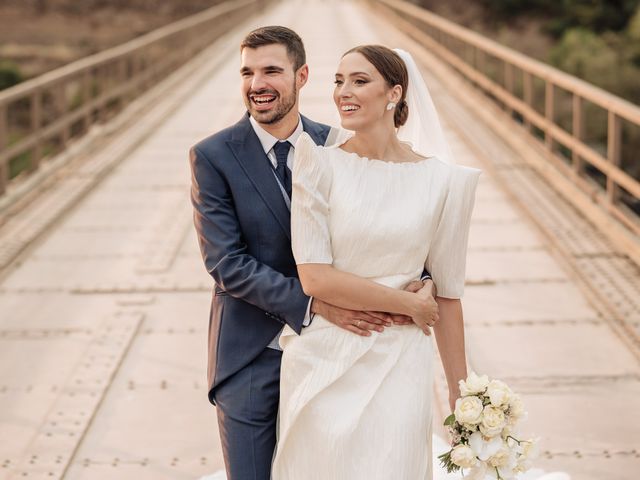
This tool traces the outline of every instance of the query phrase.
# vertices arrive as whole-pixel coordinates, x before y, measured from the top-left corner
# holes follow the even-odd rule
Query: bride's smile
[[[340,110],[341,112],[345,112],[345,115],[349,114],[356,111],[360,109],[360,106],[355,104],[349,103],[342,103],[340,106]]]

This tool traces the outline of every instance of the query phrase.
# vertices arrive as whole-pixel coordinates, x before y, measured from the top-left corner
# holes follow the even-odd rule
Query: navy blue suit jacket
[[[246,113],[238,123],[199,142],[190,151],[192,178],[191,196],[194,209],[194,221],[204,262],[215,283],[210,314],[208,344],[208,370],[209,400],[215,404],[214,391],[219,384],[247,365],[263,351],[285,323],[299,334],[301,330],[309,300],[302,290],[291,248],[290,214],[268,159]],[[302,117],[303,128],[317,144],[323,145],[331,128]]]

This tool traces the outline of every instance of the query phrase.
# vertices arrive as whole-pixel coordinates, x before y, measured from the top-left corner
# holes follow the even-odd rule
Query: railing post
[[[473,66],[473,49],[472,45],[464,41],[463,46],[463,50],[464,54],[463,58],[466,63],[471,66]]]
[[[66,92],[66,83],[63,81],[55,90],[56,99],[56,103],[58,111],[58,118],[66,118],[68,111],[68,102]],[[70,137],[70,124],[66,124],[62,129],[60,135],[61,147],[63,150],[66,146]]]
[[[580,141],[584,139],[584,101],[578,94],[574,93],[572,100],[572,133],[575,138]],[[583,167],[582,161],[575,149],[572,149],[572,164],[573,170],[577,175],[581,174]]]
[[[146,81],[145,77],[146,73],[146,69],[144,60],[143,55],[140,49],[135,56],[135,71],[136,73],[138,86],[137,91],[139,92],[144,90]]]
[[[2,159],[2,155],[8,143],[8,133],[7,110],[7,104],[0,104],[0,195],[5,194],[9,180],[9,167],[8,163],[9,159]]]
[[[82,87],[83,91],[82,96],[82,100],[83,106],[81,107],[87,109],[85,114],[83,117],[83,127],[85,133],[89,131],[91,127],[92,121],[93,112],[93,108],[88,108],[87,107],[92,103],[93,97],[93,93],[92,89],[93,85],[93,75],[91,69],[88,69],[84,71],[82,78]]]
[[[533,93],[532,74],[526,71],[523,71],[523,98],[527,106],[532,107],[533,99]],[[524,115],[524,124],[527,131],[531,132],[531,123],[527,115]]]
[[[133,71],[133,65],[134,65],[132,56],[128,55],[123,59],[124,71],[124,80],[127,86],[123,98],[125,105],[129,103],[134,96],[134,89],[135,75]]]
[[[620,166],[621,154],[621,143],[622,131],[620,118],[613,111],[608,111],[607,158],[610,163],[616,166]],[[619,188],[609,174],[607,176],[606,190],[608,202],[614,205],[617,201],[619,196]]]
[[[510,95],[513,95],[514,85],[513,65],[505,60],[504,62],[504,82],[505,88]],[[510,117],[513,113],[513,109],[508,106],[506,110]]]
[[[484,75],[486,75],[485,70],[486,72],[486,60],[484,52],[478,47],[476,45],[475,54],[475,69]]]
[[[144,91],[149,80],[148,77],[148,64],[146,63],[144,58],[145,54],[144,49],[141,48],[137,53],[136,58],[136,72],[139,78],[139,91]]]
[[[30,160],[29,170],[33,171],[37,169],[43,154],[43,140],[40,134],[42,123],[42,90],[39,88],[32,92],[30,99],[31,101],[30,109],[31,123],[31,131],[34,136],[35,134],[35,145],[32,151],[33,156]]]
[[[124,56],[118,60],[117,86],[123,86],[128,84],[127,71],[127,58]],[[118,106],[117,108],[119,112],[126,106],[128,97],[126,86],[123,91],[118,97]]]
[[[110,73],[109,68],[110,66],[108,62],[99,67],[99,71],[97,76],[94,76],[94,80],[99,84],[99,92],[97,97],[100,101],[97,104],[97,120],[98,124],[104,123],[108,117],[107,110],[107,103],[105,99],[105,94],[107,93]]]
[[[551,132],[551,128],[554,123],[554,85],[550,80],[546,79],[545,82],[545,117],[547,121],[545,131],[545,145],[548,150],[551,151],[553,150],[553,137]]]

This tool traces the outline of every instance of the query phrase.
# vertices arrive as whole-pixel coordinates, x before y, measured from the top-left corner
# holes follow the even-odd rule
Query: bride
[[[463,293],[468,232],[480,170],[454,164],[427,89],[410,54],[376,45],[366,45],[349,50],[342,58],[336,74],[334,98],[344,128],[355,133],[343,143],[330,147],[318,146],[303,132],[295,146],[291,219],[293,252],[305,293],[333,305],[354,310],[392,312],[412,318],[412,324],[388,327],[382,332],[362,337],[339,328],[318,314],[300,336],[287,326],[280,337],[282,355],[278,440],[272,467],[272,480],[424,480],[454,478],[433,464],[433,450],[448,450],[447,443],[436,437],[437,445],[432,444],[434,332],[447,380],[451,410],[459,396],[458,381],[467,376],[461,300]],[[432,292],[411,293],[402,289],[420,276],[425,266],[434,279],[440,318],[434,323],[428,307]],[[566,476],[544,476],[560,480]]]
[[[334,97],[343,128],[355,132],[345,143],[332,147],[318,147],[306,133],[296,142],[291,216],[292,247],[304,293],[339,307],[357,310],[393,312],[413,318],[413,325],[388,327],[384,332],[363,337],[348,333],[318,315],[300,337],[286,327],[281,337],[282,356],[278,441],[272,471],[273,480],[313,480],[432,479],[431,436],[434,348],[433,327],[447,379],[451,409],[459,395],[458,381],[467,377],[461,299],[463,293],[468,230],[480,170],[448,163],[446,148],[439,151],[420,147],[443,147],[444,140],[431,145],[414,138],[413,146],[402,141],[397,133],[414,113],[407,102],[410,73],[399,54],[383,46],[370,45],[353,48],[343,56],[336,74]],[[402,289],[419,275],[426,266],[437,288],[439,319],[435,326],[431,320],[427,302],[432,292],[416,295]],[[439,123],[419,125],[417,130],[439,129]]]

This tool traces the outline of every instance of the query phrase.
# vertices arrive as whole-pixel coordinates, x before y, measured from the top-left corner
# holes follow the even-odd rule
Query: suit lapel
[[[269,160],[263,151],[262,146],[249,121],[246,114],[243,119],[237,123],[232,135],[232,139],[228,144],[237,161],[281,226],[290,240],[290,229],[290,214],[274,174]]]
[[[231,140],[228,144],[236,159],[264,201],[277,219],[289,239],[291,238],[290,225],[290,210],[283,196],[283,192],[273,172],[270,161],[264,152],[261,144],[250,123],[248,113],[235,125]],[[317,145],[324,145],[329,129],[308,119],[301,115],[304,131],[308,133]]]

